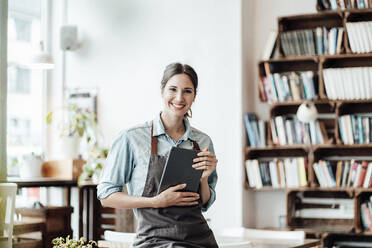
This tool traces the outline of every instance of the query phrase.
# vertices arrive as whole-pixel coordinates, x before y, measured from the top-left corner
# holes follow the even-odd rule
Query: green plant
[[[70,239],[69,235],[65,238],[59,237],[52,240],[53,248],[93,248],[98,247],[97,243],[95,241],[91,240],[87,242],[85,238],[83,238],[83,237],[78,240],[77,240],[74,238]]]
[[[88,155],[87,163],[83,166],[83,171],[79,178],[78,182],[81,183],[85,181],[93,180],[94,179],[98,179],[102,170],[104,162],[107,157],[109,149],[100,147],[96,144],[90,148]]]
[[[61,109],[67,113],[65,120],[59,123],[59,127],[61,130],[61,136],[72,136],[77,135],[80,137],[86,136],[88,144],[92,138],[95,131],[96,125],[95,114],[91,112],[86,109],[80,108],[76,104],[72,104]],[[50,112],[46,118],[47,123],[50,124],[54,121],[54,113]]]

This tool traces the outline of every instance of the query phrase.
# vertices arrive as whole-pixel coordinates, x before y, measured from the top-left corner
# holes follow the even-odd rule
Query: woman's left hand
[[[201,175],[201,180],[203,179],[207,179],[212,173],[216,168],[218,160],[214,154],[208,150],[208,146],[207,148],[197,154],[199,156],[193,160],[194,163],[192,167],[198,170],[203,170],[202,177]]]

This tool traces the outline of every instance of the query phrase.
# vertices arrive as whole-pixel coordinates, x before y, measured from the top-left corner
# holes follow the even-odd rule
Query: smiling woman
[[[188,119],[191,115],[191,107],[195,99],[198,83],[198,76],[192,67],[178,63],[174,63],[166,66],[161,84],[161,92],[163,103],[163,110],[153,120],[121,132],[111,149],[102,173],[97,193],[102,205],[119,208],[133,208],[138,221],[137,237],[133,247],[218,247],[214,237],[201,212],[206,210],[214,203],[216,196],[215,188],[217,181],[216,167],[217,163],[212,142],[208,135],[190,126]],[[203,170],[198,193],[181,191],[187,186],[182,184],[171,187],[157,195],[160,179],[170,150],[173,146],[189,149],[202,150],[194,161],[193,167],[197,170]],[[128,190],[128,194],[121,191],[126,183]]]

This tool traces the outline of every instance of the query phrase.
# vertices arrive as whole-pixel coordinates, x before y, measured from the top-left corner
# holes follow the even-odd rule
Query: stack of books
[[[365,53],[372,52],[372,22],[370,21],[364,21],[362,22],[350,22],[346,23],[346,27],[348,32],[348,37],[350,45],[350,47],[353,53]]]
[[[244,115],[244,119],[246,130],[246,131],[248,138],[249,146],[254,147],[264,147],[267,145],[266,140],[267,124],[268,123],[262,120],[258,120],[257,116],[253,113],[248,113]]]
[[[372,1],[370,0],[321,0],[320,3],[320,9],[329,10],[335,10],[356,9],[372,8]]]
[[[269,103],[276,102],[293,101],[291,100],[298,101],[304,99],[314,99],[317,95],[317,88],[314,81],[314,76],[317,72],[309,71],[300,71],[296,72],[285,72],[269,74],[268,76],[261,78],[260,85],[260,97],[262,101],[268,101]]]
[[[293,187],[307,186],[307,174],[306,176],[307,160],[302,157],[295,158],[275,159],[271,161],[246,160],[245,164],[248,178],[249,186],[253,188],[262,188],[263,186],[267,186],[276,188]]]
[[[329,29],[325,27],[318,27],[314,29],[310,29],[290,31],[280,33],[280,41],[282,50],[285,56],[307,56],[327,54],[333,55],[334,54],[338,54],[342,52],[342,48],[343,34],[344,31],[342,27],[336,27]]]
[[[372,99],[372,67],[353,67],[351,68],[328,68],[323,70],[323,74],[325,86],[326,93],[328,98],[334,100],[338,99],[342,100],[359,99]]]
[[[360,115],[343,115],[338,118],[339,131],[341,140],[345,144],[366,144],[371,143],[372,139],[372,117],[368,116]]]
[[[330,161],[319,160],[318,162],[313,164],[314,171],[320,186],[325,188],[330,187],[350,187],[357,188],[359,187],[368,188],[372,186],[372,182],[371,178],[372,170],[371,162],[364,161],[360,162],[356,162],[355,160],[347,161],[338,161],[335,172],[333,169]]]
[[[279,145],[284,146],[284,145],[305,144],[324,144],[328,139],[327,132],[324,123],[318,120],[307,123],[300,122],[297,118],[288,117],[280,116],[276,116],[270,120],[270,125],[272,140],[275,145]]]

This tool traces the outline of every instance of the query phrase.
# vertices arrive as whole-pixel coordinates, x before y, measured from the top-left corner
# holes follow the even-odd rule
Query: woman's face
[[[184,74],[176,74],[169,79],[162,91],[163,105],[164,103],[163,110],[167,115],[172,115],[183,118],[183,117],[187,112],[191,106],[195,98],[195,90],[193,84],[188,75]]]

